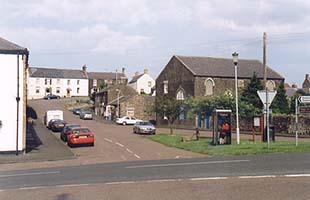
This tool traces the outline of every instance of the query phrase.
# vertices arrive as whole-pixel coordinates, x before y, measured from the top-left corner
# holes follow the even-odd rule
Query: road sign
[[[257,92],[257,93],[263,104],[266,104],[266,96],[268,95],[268,104],[272,104],[271,103],[276,95],[278,93],[275,91],[267,91],[268,94],[266,95],[266,90],[260,90],[258,91]]]
[[[300,114],[310,114],[310,106],[299,106],[298,109]]]
[[[298,99],[299,102],[302,103],[310,103],[310,96],[300,96]]]

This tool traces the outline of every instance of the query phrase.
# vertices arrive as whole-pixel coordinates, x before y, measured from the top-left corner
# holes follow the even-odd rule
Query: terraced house
[[[174,97],[178,100],[183,100],[189,96],[200,96],[213,97],[225,93],[234,94],[234,80],[235,76],[234,71],[234,65],[232,59],[207,57],[187,56],[180,56],[174,55],[156,79],[156,97],[166,95],[172,97]],[[239,59],[238,64],[238,86],[240,90],[245,88],[255,72],[259,79],[263,80],[264,70],[263,64],[259,60]],[[281,75],[269,67],[267,67],[267,86],[269,90],[274,90],[285,80]],[[197,116],[196,121],[196,125],[208,128],[209,120],[209,116]],[[179,120],[177,123],[184,123],[186,117],[182,113]],[[195,121],[191,123],[195,126]]]

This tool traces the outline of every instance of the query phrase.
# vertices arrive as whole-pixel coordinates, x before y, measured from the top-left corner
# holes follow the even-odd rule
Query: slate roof
[[[175,56],[178,60],[182,62],[195,76],[199,76],[222,77],[227,77],[231,78],[235,77],[234,66],[232,59],[222,58],[203,57],[185,56]],[[263,64],[259,60],[239,59],[238,64],[238,78],[251,78],[255,71],[258,78],[263,78],[264,71]],[[272,79],[285,79],[281,75],[267,66],[267,78]]]
[[[134,83],[141,77],[145,74],[139,74],[141,75],[134,76],[130,82],[129,83],[129,84]]]
[[[87,75],[81,70],[64,69],[52,68],[46,68],[34,67],[30,67],[29,70],[29,76],[32,77],[51,78],[59,78],[78,79],[87,79]]]
[[[106,80],[115,80],[116,78],[116,74],[118,79],[123,78],[127,78],[125,74],[121,73],[109,72],[87,72],[87,76],[88,74],[89,79]]]
[[[27,49],[11,42],[4,39],[0,37],[0,53],[3,54],[27,54],[29,53]]]

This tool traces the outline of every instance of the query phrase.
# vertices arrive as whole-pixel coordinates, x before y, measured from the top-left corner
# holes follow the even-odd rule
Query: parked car
[[[133,127],[133,132],[135,133],[150,134],[154,134],[156,133],[156,129],[154,125],[151,122],[147,121],[142,121],[135,123]]]
[[[92,120],[92,113],[89,111],[82,110],[79,115],[80,115],[80,119],[86,120],[87,119]]]
[[[88,145],[94,146],[95,139],[94,134],[89,128],[85,127],[76,127],[71,129],[69,134],[68,137],[67,143],[69,147],[73,147],[75,145],[86,144],[90,144]]]
[[[67,142],[67,138],[70,133],[70,132],[72,128],[81,127],[80,125],[76,124],[66,124],[61,132],[60,136],[61,140],[65,141],[66,142]]]
[[[81,108],[73,108],[73,114],[78,115],[83,111]]]
[[[64,120],[55,120],[51,123],[50,128],[53,132],[61,132],[63,129],[66,123]]]
[[[47,125],[47,128],[50,129],[51,129],[52,124],[56,121],[59,120],[63,120],[61,119],[53,119],[49,120],[49,121]]]
[[[44,99],[48,100],[53,99],[60,99],[60,96],[58,95],[50,94],[46,94],[48,95],[44,96]]]
[[[137,119],[134,117],[129,116],[125,116],[121,118],[117,118],[116,121],[117,124],[130,125],[132,125],[136,123],[136,122],[143,121],[139,119]]]

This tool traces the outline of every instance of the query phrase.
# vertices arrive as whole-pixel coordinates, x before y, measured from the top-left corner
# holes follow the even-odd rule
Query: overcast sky
[[[300,87],[306,73],[310,73],[310,1],[306,0],[192,0],[60,0],[29,0],[25,1],[15,0],[0,0],[0,36],[30,50],[30,65],[35,66],[69,68],[81,68],[85,63],[88,67],[88,71],[115,71],[125,65],[127,76],[130,80],[135,71],[142,72],[144,68],[148,68],[151,74],[155,79],[173,55],[204,56],[231,58],[232,52],[238,51],[240,58],[258,59],[262,61],[262,40],[263,32],[267,32],[267,64],[284,76],[288,83],[296,82]]]

